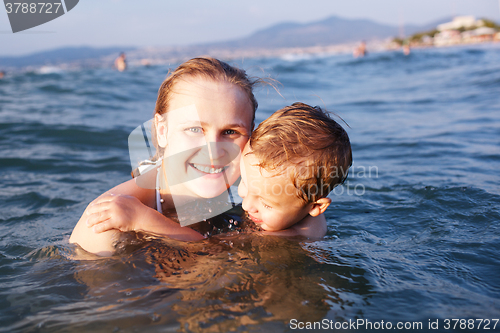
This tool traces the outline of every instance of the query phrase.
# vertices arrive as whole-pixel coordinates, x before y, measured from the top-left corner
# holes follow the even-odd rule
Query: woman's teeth
[[[192,163],[191,165],[196,169],[203,172],[207,173],[214,174],[222,172],[225,168],[226,167],[216,168],[200,165]]]

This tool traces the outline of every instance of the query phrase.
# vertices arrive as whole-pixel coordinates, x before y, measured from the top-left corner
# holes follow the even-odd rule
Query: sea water
[[[133,67],[122,73],[106,68],[43,72],[9,73],[0,83],[0,332],[53,332],[290,331],[300,328],[343,328],[347,331],[401,327],[424,331],[436,323],[439,331],[461,330],[464,322],[474,331],[482,331],[488,319],[490,330],[500,316],[500,48],[497,44],[413,51],[408,57],[399,52],[372,53],[356,60],[349,55],[323,55],[228,60],[256,76],[276,78],[279,94],[269,85],[256,90],[259,107],[256,120],[260,122],[276,110],[297,101],[321,106],[341,117],[351,139],[354,162],[347,181],[330,195],[334,202],[327,211],[328,231],[324,240],[309,241],[248,234],[232,235],[191,244],[153,238],[133,250],[109,258],[77,257],[76,247],[68,244],[68,237],[87,204],[101,193],[131,177],[127,138],[132,130],[152,117],[158,88],[171,66]]]

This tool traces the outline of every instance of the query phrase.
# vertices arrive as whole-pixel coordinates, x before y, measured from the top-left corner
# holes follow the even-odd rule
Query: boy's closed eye
[[[268,209],[272,209],[273,207],[267,204],[261,199],[261,204],[262,204],[264,208]]]

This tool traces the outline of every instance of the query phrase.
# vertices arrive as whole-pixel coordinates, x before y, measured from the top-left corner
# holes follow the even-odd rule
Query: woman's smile
[[[230,166],[225,166],[219,167],[204,165],[192,163],[189,163],[190,166],[195,169],[205,174],[219,174],[228,168]]]

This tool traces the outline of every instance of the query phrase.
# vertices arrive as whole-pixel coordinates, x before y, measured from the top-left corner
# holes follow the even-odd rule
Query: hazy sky
[[[283,21],[308,22],[319,20],[334,15],[349,18],[367,18],[379,22],[398,26],[402,22],[409,24],[423,24],[454,15],[473,15],[479,18],[484,17],[500,22],[500,0],[252,0],[246,1],[234,0],[80,0],[77,6],[70,12],[50,22],[23,32],[12,34],[5,9],[0,8],[0,55],[19,55],[64,46],[159,46],[180,45],[233,39],[248,35],[255,31]]]

